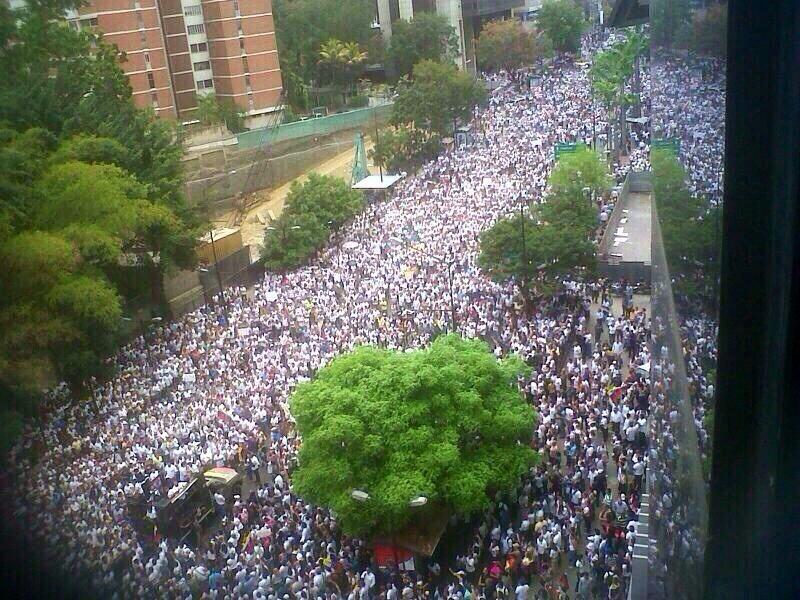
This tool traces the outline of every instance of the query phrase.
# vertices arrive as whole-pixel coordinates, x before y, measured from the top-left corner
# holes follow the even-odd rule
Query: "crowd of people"
[[[510,284],[495,284],[477,268],[478,234],[521,206],[545,200],[555,142],[591,139],[592,120],[604,121],[603,108],[591,104],[587,70],[569,58],[559,56],[532,89],[522,90],[503,74],[487,108],[475,113],[481,134],[471,146],[446,152],[400,182],[389,198],[369,205],[311,264],[287,274],[269,274],[252,290],[230,289],[216,302],[138,338],[116,356],[117,376],[94,387],[94,402],[74,404],[63,387],[53,391],[52,408],[40,427],[29,431],[12,456],[16,486],[12,507],[15,518],[63,568],[106,596],[146,598],[348,599],[449,598],[622,598],[630,576],[637,515],[654,446],[648,443],[649,414],[664,415],[664,398],[649,382],[651,315],[623,285],[624,311],[616,305],[610,282],[565,281],[562,293],[525,315]],[[333,515],[293,494],[290,475],[299,443],[287,404],[291,391],[337,355],[363,342],[398,349],[423,347],[436,333],[454,328],[464,336],[483,338],[498,355],[515,351],[536,368],[519,386],[540,415],[531,439],[542,458],[511,495],[499,495],[484,514],[472,520],[472,542],[452,561],[433,562],[416,572],[375,567],[367,541],[343,536]],[[217,504],[219,527],[192,548],[158,533],[143,535],[133,524],[127,509],[133,498],[145,498],[151,520],[161,499],[173,497],[208,466],[236,466],[256,480],[247,494]],[[701,317],[684,325],[690,343],[689,372],[702,398],[713,397],[713,386],[705,384],[705,359],[714,355],[713,322]],[[630,159],[614,166],[618,183],[629,169],[646,167],[647,135],[638,135]],[[705,153],[698,152],[691,176],[712,191],[717,173]],[[669,490],[661,502],[663,530],[671,531]],[[598,214],[611,214],[614,197],[598,198]],[[604,38],[583,48],[587,54],[614,40]],[[672,78],[680,78],[686,66],[675,61]],[[670,442],[659,442],[657,452],[670,453]],[[702,422],[705,403],[698,402],[696,417]]]

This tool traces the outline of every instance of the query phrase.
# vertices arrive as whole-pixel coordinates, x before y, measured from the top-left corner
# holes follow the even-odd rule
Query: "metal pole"
[[[375,133],[375,143],[374,141],[375,150],[377,151],[379,143],[379,132],[377,122],[377,116],[375,112],[373,112]],[[381,184],[383,182],[383,178],[382,161],[378,160],[379,171]]]
[[[448,271],[449,288],[451,311],[451,324],[452,332],[456,332],[456,311],[454,299],[453,282],[453,276],[452,269],[456,263],[452,260],[448,265],[447,273]]]
[[[527,265],[528,267],[527,258],[527,253],[525,231],[524,205],[520,205],[521,233],[522,240],[523,262],[523,286],[526,286],[527,282]]]
[[[219,269],[219,265],[218,258],[216,250],[215,241],[213,230],[213,226],[210,231],[210,238],[212,247],[212,251],[214,259],[215,270],[218,284],[219,286],[223,307],[227,308],[227,301],[225,295],[222,281]]]

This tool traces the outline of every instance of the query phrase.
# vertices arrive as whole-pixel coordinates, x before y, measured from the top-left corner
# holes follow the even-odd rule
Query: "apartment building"
[[[282,84],[273,21],[271,0],[91,0],[82,7],[65,15],[74,28],[92,28],[103,33],[104,39],[124,52],[126,57],[121,66],[129,78],[135,103],[139,107],[151,106],[159,116],[190,122],[196,118],[198,96],[214,93],[219,99],[231,98],[251,119],[270,112],[280,103]]]

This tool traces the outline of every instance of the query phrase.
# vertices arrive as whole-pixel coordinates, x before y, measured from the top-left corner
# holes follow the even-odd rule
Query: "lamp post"
[[[284,223],[279,230],[277,227],[270,226],[266,228],[269,231],[281,231],[281,240],[283,245],[286,246],[288,242],[288,238],[286,233],[287,229],[287,225]],[[301,227],[296,225],[294,226],[288,227],[288,229],[297,230],[301,229]]]
[[[209,305],[209,299],[207,293],[206,286],[204,281],[201,281],[201,285],[203,293],[204,301],[205,305]],[[208,268],[201,267],[196,270],[201,273],[208,274],[209,272]]]
[[[151,356],[147,334],[147,330],[144,326],[144,320],[136,319],[137,326],[137,330],[143,337],[148,364],[151,362]],[[149,319],[150,323],[159,323],[163,321],[163,317],[157,316]],[[130,323],[134,321],[134,318],[122,316],[122,321]]]

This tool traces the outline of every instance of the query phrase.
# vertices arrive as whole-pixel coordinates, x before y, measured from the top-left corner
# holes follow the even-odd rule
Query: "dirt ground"
[[[258,197],[258,202],[250,208],[241,223],[242,238],[245,245],[258,245],[262,243],[265,229],[268,225],[271,218],[270,211],[275,218],[279,217],[293,181],[304,182],[311,172],[339,177],[349,182],[354,156],[354,147],[349,149],[318,165],[301,176],[273,190],[268,189],[258,191],[254,195]],[[228,213],[215,220],[215,224],[219,227],[229,226],[234,220],[234,213]],[[367,152],[372,149],[372,143],[369,138],[365,138],[365,144]],[[374,165],[369,163],[370,172],[374,170]]]

